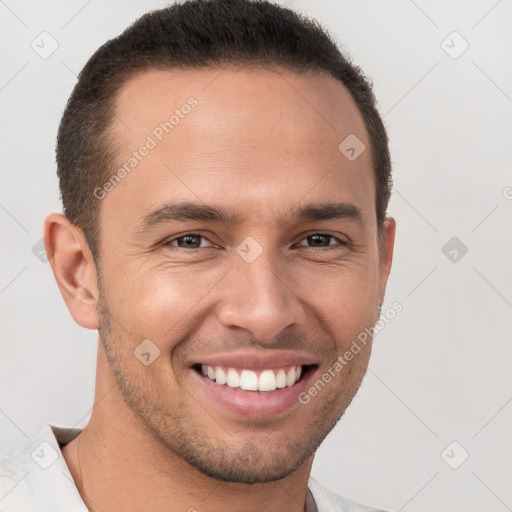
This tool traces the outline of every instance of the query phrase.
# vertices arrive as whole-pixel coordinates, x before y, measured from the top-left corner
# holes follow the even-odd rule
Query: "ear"
[[[386,217],[383,224],[382,241],[382,245],[379,260],[379,295],[380,305],[384,300],[387,283],[391,268],[392,263],[395,237],[396,227],[395,219],[391,217]]]
[[[45,219],[44,230],[45,250],[58,286],[66,304],[74,320],[83,327],[90,329],[98,329],[97,300],[98,296],[97,281],[97,273],[92,254],[80,228],[71,223],[68,218],[59,213],[52,213]]]

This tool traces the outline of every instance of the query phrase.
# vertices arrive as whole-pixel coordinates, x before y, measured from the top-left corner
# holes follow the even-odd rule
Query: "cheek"
[[[148,268],[141,262],[135,260],[127,264],[112,266],[106,289],[109,305],[132,339],[151,339],[163,350],[170,350],[202,321],[216,303],[229,296],[231,283],[237,281],[228,263],[209,266],[193,265],[171,266],[165,263]],[[313,263],[289,266],[281,276],[286,283],[285,289],[290,291],[290,300],[298,300],[308,312],[313,322],[323,324],[333,335],[334,339],[350,343],[349,338],[355,336],[375,320],[375,303],[378,286],[374,260],[363,253],[342,263],[328,266]]]
[[[146,272],[139,272],[123,279],[123,284],[119,294],[120,313],[130,327],[130,331],[142,339],[147,338],[154,340],[160,348],[172,349],[171,343],[175,344],[190,331],[193,322],[198,320],[198,314],[213,296],[215,286],[226,272],[219,268],[191,271],[185,267],[175,268],[162,268],[156,267]]]
[[[314,314],[326,327],[336,342],[339,354],[344,352],[362,331],[374,325],[377,318],[377,296],[378,287],[377,272],[370,265],[362,264],[332,270],[332,272],[319,272],[312,276],[308,283],[315,282],[313,287],[310,283],[303,295],[305,301]]]

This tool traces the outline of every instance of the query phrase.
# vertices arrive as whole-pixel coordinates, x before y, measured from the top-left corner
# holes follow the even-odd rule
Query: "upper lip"
[[[190,366],[200,364],[213,367],[217,366],[247,369],[256,371],[259,370],[279,368],[290,366],[300,366],[316,364],[310,355],[301,352],[269,350],[265,352],[237,352],[223,353],[200,356],[190,361]]]

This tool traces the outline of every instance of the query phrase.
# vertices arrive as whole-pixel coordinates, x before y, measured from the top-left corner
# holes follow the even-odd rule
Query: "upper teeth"
[[[226,385],[233,388],[241,388],[242,390],[263,391],[272,391],[276,389],[294,385],[299,380],[302,370],[302,366],[295,366],[271,370],[263,370],[259,374],[254,371],[246,369],[240,370],[232,368],[225,369],[218,366],[214,367],[205,365],[201,365],[201,371],[203,375],[221,385]]]

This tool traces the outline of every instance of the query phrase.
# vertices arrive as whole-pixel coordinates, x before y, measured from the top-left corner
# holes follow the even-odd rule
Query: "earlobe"
[[[74,320],[83,327],[90,329],[98,329],[97,300],[98,295],[97,284],[97,274],[95,264],[87,243],[81,229],[70,222],[68,218],[59,213],[52,213],[45,219],[44,228],[44,236],[46,253],[59,289]]]

